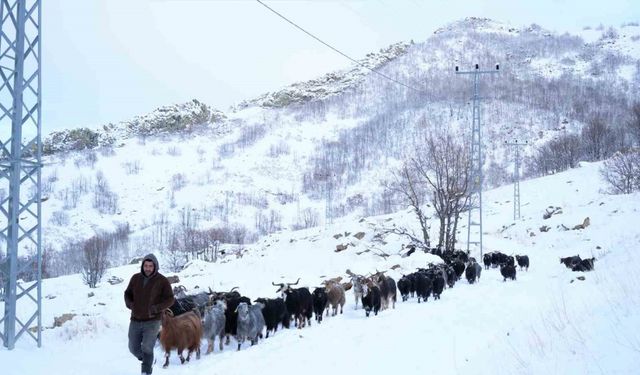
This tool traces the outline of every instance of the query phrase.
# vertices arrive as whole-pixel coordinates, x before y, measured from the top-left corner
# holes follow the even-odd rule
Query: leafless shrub
[[[102,236],[94,236],[85,242],[82,247],[82,269],[81,274],[84,282],[91,288],[95,288],[97,284],[101,279],[105,272],[108,266],[108,251],[111,245],[109,239]]]
[[[74,160],[74,165],[78,168],[86,166],[90,167],[92,169],[94,168],[97,161],[97,155],[95,151],[91,150],[87,150],[79,153]]]
[[[180,156],[181,154],[181,149],[178,147],[174,145],[167,147],[167,154],[171,156]]]
[[[612,27],[609,27],[602,35],[600,39],[602,40],[611,39],[615,39],[619,37],[619,35],[616,29]]]
[[[44,195],[49,195],[53,193],[54,187],[54,185],[57,180],[57,175],[51,175],[47,176],[42,183],[41,188],[41,193]]]
[[[236,143],[243,149],[248,147],[254,144],[258,140],[265,136],[267,131],[267,127],[263,124],[259,124],[242,127],[240,130],[240,135]]]
[[[72,189],[66,188],[61,190],[56,193],[56,197],[61,200],[62,200],[64,209],[71,209],[76,208],[79,200],[80,196],[79,192]]]
[[[294,193],[278,192],[277,191],[276,195],[280,204],[283,205],[295,202],[298,196],[298,195]]]
[[[580,137],[573,134],[566,134],[548,142],[539,148],[531,158],[527,158],[527,163],[528,169],[524,174],[528,176],[542,176],[559,172],[576,167],[583,154],[582,150]]]
[[[485,173],[486,177],[486,183],[488,187],[496,187],[501,186],[507,183],[511,182],[513,174],[508,171],[505,166],[492,160],[489,164]]]
[[[197,177],[196,184],[200,186],[206,185],[210,185],[214,182],[212,172],[211,170],[207,169],[202,174]]]
[[[82,175],[72,181],[72,185],[71,187],[72,191],[77,192],[80,196],[85,194],[89,192],[90,186],[91,184],[89,179],[83,175]]]
[[[218,156],[221,158],[227,158],[231,157],[234,153],[235,151],[236,143],[225,143],[220,146],[218,150]]]
[[[173,175],[170,182],[171,188],[174,191],[178,191],[185,187],[187,183],[187,180],[183,173],[178,173]]]
[[[175,198],[175,190],[173,189],[169,189],[169,191],[167,192],[170,204],[170,208],[175,208],[177,205]]]
[[[115,151],[112,146],[104,146],[99,149],[100,155],[104,157],[108,157],[113,156],[116,154]]]
[[[598,161],[609,157],[616,151],[615,146],[619,141],[616,134],[611,127],[605,124],[604,120],[599,117],[594,117],[583,127],[581,135],[584,146],[585,156],[591,161]]]
[[[50,221],[53,224],[59,226],[65,226],[69,224],[69,216],[67,212],[65,211],[54,211],[51,216]]]
[[[118,195],[110,190],[108,182],[101,171],[96,172],[96,182],[94,187],[93,202],[92,200],[93,207],[103,214],[115,214],[118,210]]]
[[[627,128],[632,137],[634,142],[637,147],[640,147],[640,102],[637,102],[632,105],[631,110],[630,118],[627,123]]]
[[[640,149],[636,149],[625,153],[621,152],[616,153],[612,158],[604,162],[603,166],[600,170],[601,175],[608,184],[612,194],[628,194],[636,191],[640,191]]]
[[[274,144],[270,145],[269,156],[273,158],[277,157],[281,155],[288,155],[290,152],[290,148],[289,144],[285,141],[284,140],[280,140],[277,144]]]
[[[198,157],[198,162],[201,163],[205,161],[206,153],[206,149],[201,146],[198,146],[196,150]]]
[[[135,160],[133,161],[128,161],[122,164],[122,166],[125,170],[125,172],[129,175],[138,175],[141,169],[140,161],[139,160]]]
[[[236,202],[241,205],[245,205],[255,207],[259,209],[265,209],[269,206],[268,201],[264,194],[258,194],[250,193],[252,194],[241,192],[237,192],[236,195]]]
[[[293,229],[296,230],[305,229],[318,226],[319,222],[320,214],[317,209],[312,208],[308,207],[299,212],[298,217],[297,223],[293,225]]]
[[[266,213],[258,212],[255,215],[255,226],[258,231],[261,235],[265,235],[271,233],[273,233],[281,229],[282,216],[274,210],[270,210]]]

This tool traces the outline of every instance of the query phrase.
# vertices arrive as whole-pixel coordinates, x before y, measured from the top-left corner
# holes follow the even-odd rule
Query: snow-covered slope
[[[501,63],[501,74],[482,83],[486,164],[488,180],[494,187],[509,181],[511,156],[503,142],[528,139],[530,146],[522,151],[531,156],[536,146],[567,132],[579,132],[591,114],[598,113],[615,125],[626,122],[625,106],[640,86],[639,59],[639,27],[632,24],[617,28],[585,29],[581,35],[558,34],[534,25],[518,27],[488,19],[471,17],[442,27],[422,42],[399,43],[362,58],[361,63],[414,88],[410,89],[388,81],[360,66],[297,84],[240,104],[225,114],[197,101],[161,108],[147,115],[117,124],[55,132],[46,139],[43,177],[45,243],[55,251],[71,242],[84,240],[97,232],[112,231],[115,226],[128,224],[132,231],[129,255],[138,254],[161,223],[180,224],[185,211],[194,211],[200,227],[246,227],[247,240],[282,229],[300,228],[342,217],[389,213],[400,201],[386,195],[381,183],[396,166],[420,144],[420,139],[438,126],[465,135],[471,122],[470,81],[453,74],[455,64],[467,69],[479,62],[483,68]],[[108,201],[96,200],[98,179],[108,182]]]
[[[441,300],[418,304],[414,298],[366,319],[362,310],[354,310],[353,295],[348,291],[345,313],[301,330],[283,330],[253,347],[245,346],[237,353],[234,344],[182,367],[174,353],[168,371],[156,365],[155,374],[244,373],[279,374],[294,368],[309,374],[343,373],[362,374],[411,373],[541,374],[634,373],[640,363],[640,295],[634,290],[639,280],[634,265],[640,234],[636,226],[640,208],[640,195],[612,196],[601,193],[604,187],[599,177],[600,163],[582,163],[578,169],[521,183],[523,219],[513,222],[510,185],[485,192],[485,251],[499,250],[509,254],[528,254],[532,263],[528,272],[518,271],[517,280],[504,282],[497,269],[484,270],[479,284],[470,285],[464,280],[444,292]],[[346,269],[361,273],[385,270],[395,278],[439,259],[429,254],[416,253],[402,258],[404,238],[380,233],[394,224],[416,228],[411,212],[400,212],[389,215],[338,221],[329,226],[273,234],[237,253],[232,251],[218,263],[193,262],[177,276],[192,293],[210,286],[215,290],[228,290],[238,285],[243,295],[275,297],[273,282],[293,281],[300,276],[302,286],[314,287],[325,277],[345,276]],[[54,318],[68,312],[77,315],[61,327],[44,330],[44,346],[40,350],[28,339],[21,340],[14,351],[0,350],[3,374],[86,374],[103,375],[137,373],[139,364],[127,351],[128,314],[121,295],[131,274],[139,271],[139,264],[110,269],[106,278],[117,276],[126,281],[113,286],[103,280],[94,291],[83,285],[78,274],[43,281],[43,324],[52,327]],[[571,272],[558,262],[559,256],[597,257],[595,271],[583,274]],[[582,222],[588,216],[592,224],[583,230],[562,230]],[[563,210],[545,221],[542,217],[549,205]],[[345,251],[335,252],[338,244],[348,245]],[[551,228],[546,232],[540,232],[543,225]],[[161,357],[160,349],[156,347],[156,357]],[[363,232],[362,240],[354,235]]]

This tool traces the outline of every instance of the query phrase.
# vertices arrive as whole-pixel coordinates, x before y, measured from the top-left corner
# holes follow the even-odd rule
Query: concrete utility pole
[[[520,147],[528,145],[528,140],[523,143],[518,143],[518,140],[513,141],[515,142],[509,143],[505,140],[505,145],[513,147],[514,151],[514,170],[513,174],[514,186],[514,220],[520,219],[520,189],[519,184],[520,176],[519,172],[521,163]]]
[[[9,350],[13,349],[17,340],[26,333],[37,341],[38,348],[42,345],[41,326],[41,272],[42,268],[41,227],[41,54],[40,32],[41,18],[41,0],[3,0],[0,4],[0,78],[2,82],[0,89],[0,186],[9,186],[9,194],[0,200],[0,239],[7,244],[7,259],[0,266],[0,288],[3,288],[4,311],[0,321],[0,339]],[[26,274],[32,281],[17,283]]]
[[[479,86],[479,78],[481,74],[492,74],[499,73],[499,65],[495,65],[495,70],[487,70],[483,71],[479,69],[479,65],[475,63],[475,69],[468,71],[460,71],[458,66],[455,67],[455,74],[468,74],[473,75],[473,79],[474,89],[472,98],[473,102],[472,129],[471,135],[470,166],[470,200],[470,206],[468,216],[468,223],[467,252],[469,252],[471,244],[479,245],[481,258],[483,254],[482,231],[482,190],[483,176],[482,169],[483,161],[482,144],[481,121]],[[473,201],[475,197],[478,202],[477,216],[473,219],[474,212]],[[471,228],[473,226],[478,227],[478,233],[472,233]],[[476,235],[476,239],[472,239],[472,234]]]

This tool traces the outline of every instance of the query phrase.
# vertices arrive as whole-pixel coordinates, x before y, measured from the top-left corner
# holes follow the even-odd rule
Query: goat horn
[[[295,283],[287,283],[287,285],[297,285],[300,280],[300,279],[299,277]]]
[[[173,317],[174,317],[174,314],[172,310],[170,309],[165,309],[165,314],[170,316]]]
[[[272,281],[272,285],[275,286],[283,286],[283,284],[277,284]]]
[[[234,290],[240,288],[237,286],[235,287],[234,287],[228,292],[230,293],[234,291]]]

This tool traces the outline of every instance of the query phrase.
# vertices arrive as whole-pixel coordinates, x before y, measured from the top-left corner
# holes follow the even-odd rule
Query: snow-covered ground
[[[346,373],[353,374],[488,373],[527,374],[633,374],[640,368],[640,293],[636,290],[640,278],[635,267],[640,234],[637,224],[640,211],[640,195],[613,196],[604,194],[598,170],[601,164],[582,163],[579,168],[552,176],[521,182],[522,220],[512,221],[512,186],[485,192],[485,251],[499,250],[508,254],[528,254],[532,264],[528,272],[518,272],[517,280],[504,282],[497,269],[484,270],[479,284],[469,285],[464,279],[443,293],[441,300],[418,304],[414,298],[366,319],[362,309],[355,310],[353,295],[348,291],[345,314],[325,319],[321,325],[313,324],[310,328],[284,330],[252,347],[246,345],[237,353],[234,344],[182,366],[174,353],[169,368],[163,371],[160,359],[154,368],[155,374],[279,374],[293,371],[308,374]],[[362,274],[401,265],[389,274],[395,278],[439,259],[429,254],[416,253],[404,258],[398,255],[404,239],[388,234],[382,243],[374,238],[385,225],[415,225],[411,212],[401,212],[383,217],[372,217],[359,221],[338,221],[328,227],[276,233],[249,247],[242,257],[229,257],[216,264],[196,262],[178,274],[182,284],[193,293],[207,287],[222,291],[238,286],[243,294],[254,297],[275,297],[275,289],[270,282],[294,281],[301,276],[300,285],[315,287],[324,277],[345,276],[346,268]],[[140,269],[136,264],[112,269],[94,291],[83,285],[78,274],[43,281],[43,325],[52,327],[54,317],[67,313],[77,314],[70,322],[43,332],[43,348],[38,348],[30,338],[22,338],[12,352],[0,348],[1,374],[68,374],[117,375],[139,373],[139,363],[127,350],[128,310],[124,307],[123,292],[129,277]],[[582,274],[572,272],[559,263],[559,256],[597,257],[595,271]],[[541,217],[548,206],[561,207],[563,212],[545,220]],[[561,230],[583,222],[588,216],[592,224],[583,230]],[[112,276],[124,278],[124,283],[111,285],[105,281]],[[335,252],[336,245],[350,243],[346,251]],[[353,236],[360,231],[365,234],[361,241]],[[539,231],[544,224],[550,228],[548,232]],[[156,346],[156,358],[163,356]],[[391,254],[386,259],[376,254]]]

